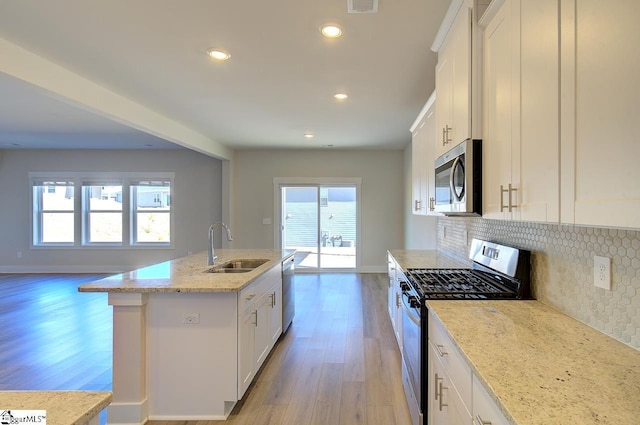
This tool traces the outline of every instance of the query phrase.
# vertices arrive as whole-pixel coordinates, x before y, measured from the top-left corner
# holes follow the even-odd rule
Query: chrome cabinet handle
[[[434,385],[435,389],[434,393],[435,397],[435,401],[439,399],[439,394],[438,389],[439,383],[443,378],[438,376],[438,373],[435,373]]]
[[[422,208],[421,207],[420,205],[421,201],[416,199],[415,201],[414,199],[414,211],[418,211]]]
[[[447,125],[447,123],[443,129],[442,144],[444,146],[451,142],[452,140],[453,139],[449,138],[449,131],[451,131],[453,129]]]
[[[443,409],[443,407],[447,407],[449,405],[448,404],[443,402],[443,395],[442,393],[443,389],[448,391],[448,387],[443,386],[443,384],[441,381],[439,384],[439,391],[440,395],[439,400],[439,410],[442,411]]]
[[[492,423],[493,422],[482,419],[480,415],[479,414],[473,419],[474,425],[492,425]]]
[[[437,344],[436,345],[436,349],[439,355],[442,357],[445,355],[448,355],[448,352],[444,351],[443,352],[444,346],[445,345]]]
[[[258,327],[258,317],[257,310],[252,313],[254,316],[255,314],[255,319],[254,326],[257,327]]]
[[[245,297],[246,302],[247,301],[250,301],[255,295],[256,294],[251,294]]]
[[[429,209],[430,211],[434,211],[435,209],[435,199],[436,198],[433,197],[429,198]]]
[[[512,208],[517,208],[517,205],[512,204],[512,192],[517,192],[518,188],[513,188],[511,184],[508,184],[507,189],[504,189],[504,185],[500,185],[500,212],[503,212],[506,208],[508,212],[512,212]],[[508,199],[508,205],[504,205],[504,193],[507,193]]]
[[[401,301],[401,295],[400,293],[396,293],[396,307],[399,308],[402,306]]]

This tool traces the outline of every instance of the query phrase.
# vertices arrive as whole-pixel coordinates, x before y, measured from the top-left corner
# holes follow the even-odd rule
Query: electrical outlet
[[[468,231],[465,230],[463,233],[463,240],[465,245],[468,245]]]
[[[607,290],[611,290],[611,259],[607,257],[594,256],[594,285],[597,287],[602,288]]]
[[[200,317],[199,313],[186,313],[188,314],[184,314],[183,323],[186,324],[199,324],[200,322]]]
[[[17,251],[17,258],[20,259],[22,258],[22,253],[21,251]]]

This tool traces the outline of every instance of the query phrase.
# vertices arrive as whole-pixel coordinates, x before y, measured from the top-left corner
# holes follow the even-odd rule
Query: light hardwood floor
[[[295,278],[296,292],[296,315],[292,326],[277,344],[242,401],[236,407],[227,421],[150,421],[147,425],[264,425],[268,424],[323,425],[361,424],[408,425],[410,420],[401,382],[401,359],[386,309],[387,277],[383,274],[297,274]],[[0,275],[0,341],[9,342],[9,350],[0,350],[0,389],[111,389],[111,311],[104,294],[76,293],[78,284],[93,280],[97,276]]]

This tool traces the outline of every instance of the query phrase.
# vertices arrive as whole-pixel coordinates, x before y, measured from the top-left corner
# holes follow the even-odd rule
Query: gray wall
[[[5,150],[0,152],[0,272],[110,272],[130,270],[141,266],[184,256],[189,252],[206,250],[208,225],[222,219],[222,161],[188,150],[115,150],[111,151],[95,150]],[[110,172],[175,172],[174,189],[175,246],[171,249],[154,248],[134,249],[75,248],[35,249],[30,248],[30,193],[28,173],[33,171]],[[22,252],[22,258],[17,258],[17,251]]]
[[[274,177],[326,178],[330,177],[361,178],[361,271],[386,271],[386,250],[390,248],[402,248],[404,244],[404,213],[403,150],[388,151],[280,150],[240,150],[235,153],[233,170],[234,190],[234,248],[273,248],[275,244],[275,234]],[[263,225],[263,218],[272,218],[272,225]]]

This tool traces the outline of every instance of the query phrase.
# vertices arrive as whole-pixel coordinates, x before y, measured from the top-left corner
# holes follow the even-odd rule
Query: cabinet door
[[[271,298],[269,294],[264,294],[256,303],[256,317],[254,345],[254,350],[255,370],[257,371],[263,363],[267,356],[271,347],[270,322]]]
[[[254,341],[255,335],[256,313],[255,309],[249,309],[240,319],[239,339],[238,383],[238,400],[242,397],[251,383],[255,375],[256,371],[254,366],[255,362],[255,354]]]
[[[514,175],[519,173],[520,183],[514,183],[519,191],[514,194],[512,202],[516,203],[520,219],[524,221],[551,222],[559,222],[560,207],[559,202],[560,198],[559,111],[559,6],[560,0],[536,0],[535,2],[527,1],[514,1],[512,16],[520,16],[520,93],[514,92],[514,105],[520,105],[520,144],[519,157],[514,160]],[[517,72],[517,63],[513,72]],[[516,7],[520,7],[519,14]]]
[[[436,107],[436,140],[434,154],[434,159],[445,153],[454,146],[452,137],[452,134],[449,134],[452,124],[453,81],[453,60],[451,57],[451,49],[449,47],[450,40],[447,40],[438,53],[438,62],[436,68],[436,90],[437,94]]]
[[[514,59],[512,44],[513,37],[511,13],[511,0],[506,0],[484,30],[484,49],[483,64],[484,68],[483,117],[483,216],[487,218],[502,219],[511,219],[511,214],[504,207],[508,202],[509,193],[504,192],[512,183],[512,148],[517,142],[518,133],[513,131],[513,118],[516,113],[513,109],[512,96],[514,83],[512,66]]]
[[[427,134],[426,121],[423,117],[423,119],[414,131],[412,135],[412,199],[413,197],[412,210],[413,214],[426,216],[429,204],[427,197],[427,162],[429,159],[426,155],[426,138]]]
[[[278,281],[270,290],[271,302],[271,309],[269,312],[269,321],[270,347],[273,347],[282,333],[282,282]]]
[[[448,37],[452,37],[453,44],[452,59],[453,59],[451,80],[452,88],[452,130],[449,131],[449,138],[452,139],[452,147],[471,137],[471,44],[472,10],[464,4],[461,8],[451,29]]]
[[[472,420],[471,415],[451,381],[443,365],[436,356],[436,352],[431,344],[429,344],[429,379],[428,386],[430,391],[428,395],[429,417],[429,423],[448,425],[472,425]]]
[[[640,228],[640,168],[637,163],[640,156],[640,121],[637,116],[640,109],[640,51],[636,45],[640,37],[638,18],[640,14],[640,3],[636,0],[622,0],[611,2],[592,0],[581,0],[577,2],[561,2],[562,24],[562,135],[562,222],[588,225]]]
[[[396,280],[396,270],[398,266],[391,255],[392,254],[388,254],[388,260],[387,258],[388,268],[388,301],[387,305],[388,309],[388,313],[394,330],[396,329],[395,318],[395,287],[394,287]]]

